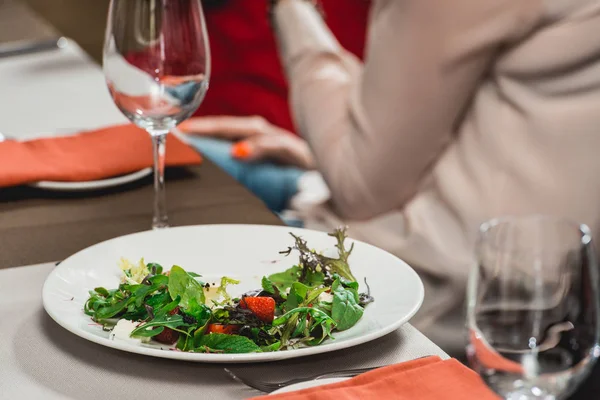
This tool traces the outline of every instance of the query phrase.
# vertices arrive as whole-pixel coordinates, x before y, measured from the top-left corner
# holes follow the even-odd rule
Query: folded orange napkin
[[[127,124],[90,131],[71,136],[38,139],[24,142],[10,141],[0,142],[0,187],[14,186],[43,180],[62,181],[88,181],[106,178],[133,172],[153,165],[152,146],[150,136],[143,130],[131,124]],[[201,163],[201,157],[196,151],[182,142],[172,135],[168,135],[166,147],[166,166],[192,165]]]
[[[476,373],[464,366],[454,359],[442,361],[439,357],[432,356],[381,368],[358,376],[343,382],[288,393],[255,398],[262,400],[327,400],[331,399],[342,400],[385,399],[404,400],[459,400],[499,400],[497,396],[487,388]]]

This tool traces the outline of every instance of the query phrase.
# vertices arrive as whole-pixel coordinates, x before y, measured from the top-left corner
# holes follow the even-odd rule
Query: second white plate
[[[41,181],[30,184],[30,186],[46,190],[61,191],[89,191],[109,188],[133,182],[152,174],[152,168],[144,168],[144,169],[128,174],[106,179],[90,181],[74,182],[45,181]]]

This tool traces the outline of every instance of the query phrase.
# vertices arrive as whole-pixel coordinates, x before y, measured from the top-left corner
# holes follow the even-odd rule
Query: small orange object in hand
[[[253,152],[251,147],[248,142],[243,141],[235,143],[232,147],[231,152],[231,153],[234,158],[243,160],[247,159],[251,156]]]

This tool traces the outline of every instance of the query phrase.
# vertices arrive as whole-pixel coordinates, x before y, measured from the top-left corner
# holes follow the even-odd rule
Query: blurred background
[[[442,82],[430,85],[425,69],[407,62],[410,79],[419,90],[384,90],[372,68],[364,87],[378,88],[361,100],[379,112],[390,104],[397,108],[368,120],[381,125],[369,130],[357,122],[346,98],[352,82],[363,82],[358,71],[363,57],[369,0],[324,0],[325,22],[342,45],[324,65],[308,69],[295,77],[296,89],[321,85],[297,85],[315,78],[309,71],[337,71],[337,75],[321,75],[321,83],[334,94],[309,88],[295,106],[295,114],[306,118],[293,123],[288,102],[288,84],[280,60],[292,64],[276,50],[275,37],[266,16],[266,0],[241,0],[223,12],[221,0],[205,0],[212,55],[211,88],[192,125],[172,125],[174,133],[205,157],[202,176],[191,171],[169,179],[173,225],[239,222],[290,225],[329,231],[335,226],[349,225],[351,237],[369,242],[409,262],[425,283],[426,302],[411,323],[450,355],[465,360],[464,304],[466,277],[475,259],[473,253],[480,223],[502,215],[550,214],[590,225],[595,235],[600,232],[600,186],[594,176],[597,169],[600,45],[577,25],[600,26],[600,4],[597,0],[584,10],[566,11],[557,22],[548,20],[542,29],[531,21],[515,19],[532,29],[515,40],[515,28],[501,15],[485,21],[469,15],[477,2],[436,3],[471,17],[458,37],[477,38],[476,29],[495,38],[494,23],[505,24],[503,41],[531,56],[512,57],[486,42],[490,54],[478,52],[455,55],[464,69],[444,91]],[[70,45],[59,51],[21,60],[6,58],[0,73],[0,105],[0,140],[23,139],[80,132],[129,123],[114,105],[106,89],[105,72],[100,67],[109,0],[0,0],[0,44],[69,37]],[[44,204],[39,193],[0,184],[3,225],[20,228],[1,243],[0,266],[17,266],[57,260],[91,244],[149,227],[148,215],[137,212],[142,201],[150,207],[150,180],[139,185],[90,200],[81,195],[81,213],[71,211],[74,203],[51,201],[70,197],[49,193]],[[390,87],[403,88],[404,76],[396,68],[411,59],[387,50],[403,47],[384,40],[402,38],[404,24],[395,17],[411,15],[399,6],[387,37],[370,36],[370,58],[398,80],[389,79]],[[403,50],[416,57],[436,24],[415,23]],[[190,52],[180,51],[181,37],[174,34],[162,44],[182,59],[169,58],[169,65],[190,65]],[[516,318],[500,324],[492,312],[477,323],[496,328],[504,338],[506,328],[525,326]],[[141,71],[151,70],[153,51],[127,54],[127,61]],[[262,136],[282,157],[265,152],[253,159],[248,142]],[[334,137],[337,129],[342,137],[368,138],[346,146],[314,138]],[[564,299],[596,316],[594,294],[576,301],[593,306],[581,308],[571,296]],[[416,132],[438,133],[420,154]],[[45,218],[32,219],[29,208],[38,200]],[[46,246],[28,259],[31,242]],[[197,152],[177,165],[200,163]],[[552,230],[537,224],[533,239]],[[223,171],[227,172],[250,191],[234,186]],[[531,43],[537,29],[549,40]],[[452,76],[443,66],[455,65],[440,57],[438,68]],[[128,147],[113,133],[115,149]],[[479,49],[482,43],[465,41],[465,48]],[[309,148],[301,134],[320,144]],[[489,264],[494,266],[503,255],[492,254]],[[288,42],[304,35],[288,31]],[[574,49],[553,45],[560,38]],[[530,346],[526,339],[533,329],[525,329],[522,344]],[[381,58],[371,56],[381,42],[390,46],[379,46]],[[470,61],[473,53],[482,57],[480,65]],[[418,171],[399,179],[397,171]],[[581,335],[591,344],[598,334]],[[537,249],[517,236],[516,243]],[[149,154],[130,144],[133,153]],[[473,334],[469,338],[475,347],[480,339]],[[11,165],[8,151],[0,160]],[[399,142],[397,132],[410,133]],[[320,148],[320,164],[312,158]],[[355,173],[341,175],[342,166]],[[453,24],[460,25],[460,18],[449,17]],[[129,197],[128,189],[141,189]],[[189,77],[190,73],[164,74]],[[56,214],[56,203],[65,211]],[[330,178],[323,180],[329,165]],[[96,229],[101,220],[105,230]],[[166,93],[173,98],[182,93]]]
[[[51,38],[56,36],[57,31],[63,35],[74,39],[96,62],[101,62],[102,54],[102,45],[109,0],[0,0],[0,42],[7,42],[21,40],[39,39],[43,37]]]

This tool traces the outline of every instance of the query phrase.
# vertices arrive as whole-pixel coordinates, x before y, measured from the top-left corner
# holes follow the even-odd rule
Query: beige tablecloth
[[[223,400],[248,398],[261,394],[234,381],[225,374],[222,365],[193,363],[147,357],[106,348],[77,337],[56,324],[44,311],[41,300],[42,283],[55,265],[52,263],[0,270],[0,399],[74,399],[99,400],[128,398],[145,399],[214,399]],[[276,380],[340,369],[382,365],[409,360],[428,355],[447,356],[443,351],[407,323],[403,328],[381,339],[353,348],[316,356],[265,364],[229,365],[231,369],[253,376]]]

